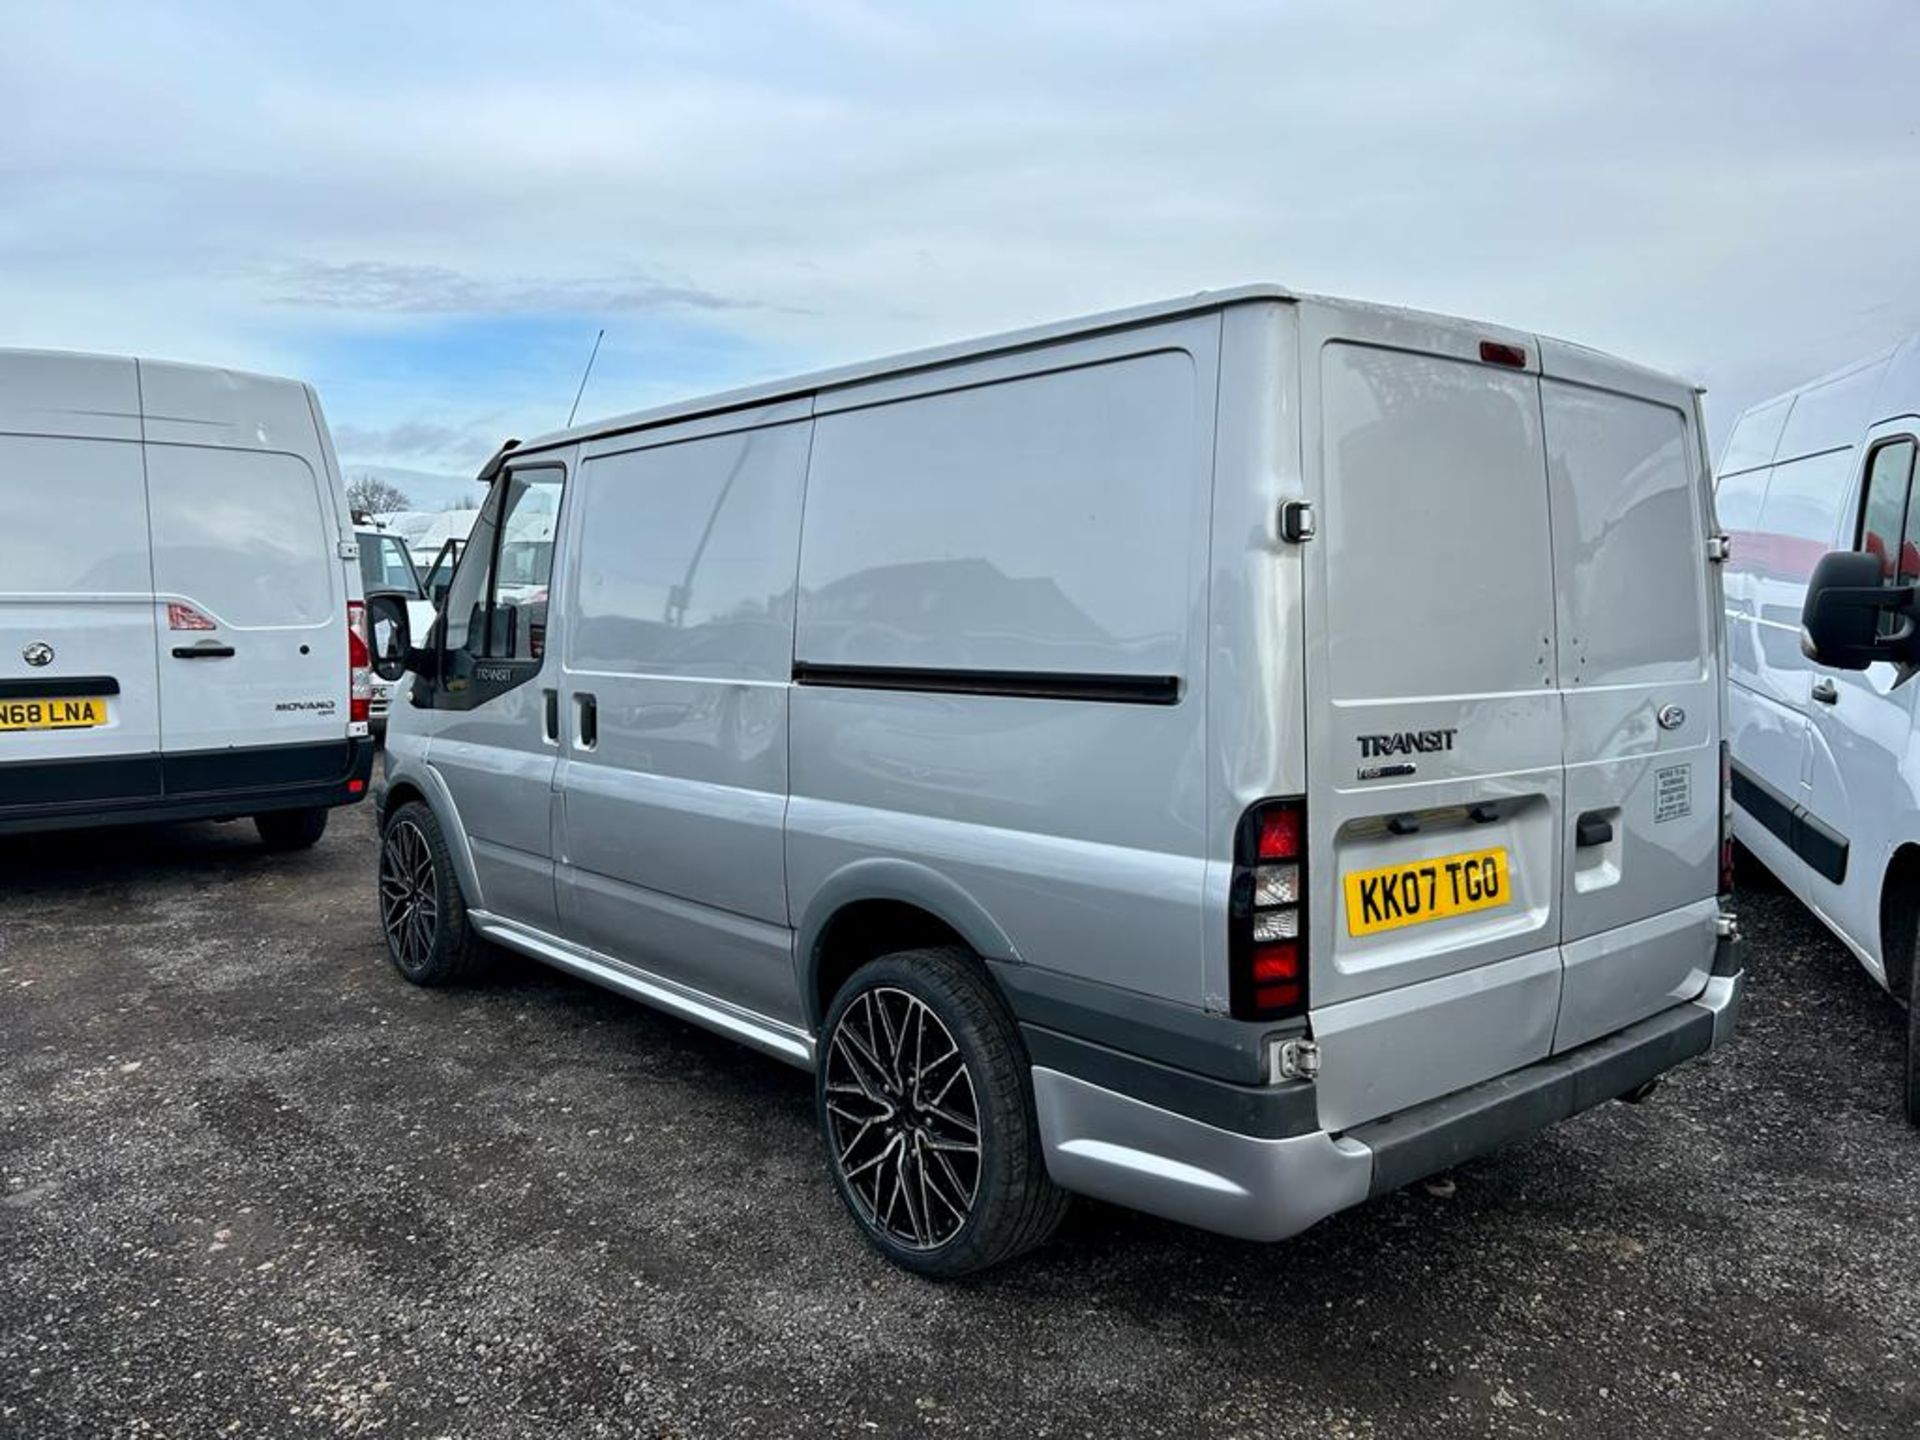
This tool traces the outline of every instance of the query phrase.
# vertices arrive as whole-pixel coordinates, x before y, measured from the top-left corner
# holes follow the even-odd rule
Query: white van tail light
[[[349,722],[363,726],[369,722],[372,693],[371,653],[366,608],[362,601],[349,601],[347,616],[347,650],[350,686]]]
[[[218,628],[217,623],[188,603],[176,601],[169,601],[167,607],[169,629],[175,631],[212,631]]]
[[[1230,1005],[1236,1018],[1264,1020],[1304,1015],[1308,1004],[1305,907],[1306,856],[1304,803],[1299,800],[1264,801],[1249,810],[1236,831],[1235,866],[1230,889]]]

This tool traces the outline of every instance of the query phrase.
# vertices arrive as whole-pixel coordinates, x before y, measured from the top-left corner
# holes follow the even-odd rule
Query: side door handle
[[[577,691],[574,697],[576,710],[575,742],[578,748],[591,751],[597,744],[597,700],[593,694]]]
[[[171,652],[174,658],[193,660],[202,659],[231,658],[236,652],[233,646],[212,641],[203,641],[191,646],[174,646]]]
[[[1828,705],[1836,704],[1839,698],[1839,692],[1836,682],[1829,678],[1822,677],[1814,681],[1811,690],[1811,697],[1814,701]]]

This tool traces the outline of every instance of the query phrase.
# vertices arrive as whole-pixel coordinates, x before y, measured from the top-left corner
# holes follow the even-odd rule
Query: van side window
[[[449,677],[457,677],[463,668],[459,659],[539,662],[544,656],[549,584],[564,472],[556,467],[512,471],[496,488],[476,524],[453,581],[444,611]]]
[[[1913,441],[1901,440],[1880,446],[1870,457],[1859,539],[1857,548],[1880,559],[1883,583],[1893,584],[1902,572],[1918,569],[1902,553],[1902,538],[1905,533],[1910,481],[1915,448]]]

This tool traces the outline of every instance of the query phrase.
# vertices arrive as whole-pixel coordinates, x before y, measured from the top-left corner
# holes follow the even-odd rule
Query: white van
[[[1271,1239],[1607,1099],[1642,1096],[1667,1069],[1728,1039],[1743,979],[1722,891],[1722,666],[1710,475],[1692,386],[1570,345],[1498,327],[1250,287],[1049,326],[581,426],[505,451],[438,622],[386,671],[410,673],[390,715],[378,903],[393,962],[415,984],[456,979],[496,941],[809,1069],[830,1170],[855,1223],[888,1258],[929,1275],[973,1271],[1042,1241],[1073,1190],[1243,1237]]]
[[[392,595],[406,604],[413,633],[424,634],[436,614],[427,596],[413,555],[405,538],[390,531],[376,518],[356,521],[355,539],[358,545],[362,585],[365,596]],[[394,683],[377,674],[373,675],[369,711],[370,726],[376,737],[384,733]]]
[[[1909,1120],[1920,1125],[1920,1007],[1914,1004],[1916,920],[1920,918],[1920,744],[1914,729],[1915,686],[1901,683],[1920,655],[1913,643],[1913,586],[1920,581],[1920,504],[1910,504],[1920,423],[1920,337],[1746,411],[1729,436],[1718,479],[1718,506],[1734,546],[1726,580],[1736,837],[1830,927],[1909,1013],[1904,1105]]]
[[[351,521],[329,435],[313,389],[295,381],[134,358],[0,350],[0,834],[111,823],[251,816],[268,847],[308,847],[324,832],[328,808],[365,797],[372,756],[367,707],[372,679]]]

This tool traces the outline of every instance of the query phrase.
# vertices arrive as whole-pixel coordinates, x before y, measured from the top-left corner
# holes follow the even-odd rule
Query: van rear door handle
[[[1613,838],[1614,833],[1611,821],[1603,817],[1590,815],[1579,818],[1576,823],[1576,844],[1580,849],[1609,843]]]
[[[236,654],[234,647],[216,642],[204,641],[192,646],[174,646],[171,652],[174,658],[191,659],[230,658]]]
[[[544,738],[549,742],[557,742],[559,729],[559,698],[557,689],[548,688],[542,690],[543,702],[543,728]]]
[[[1814,701],[1829,705],[1836,704],[1839,698],[1838,686],[1832,679],[1823,677],[1814,682],[1811,691],[1811,697]]]

